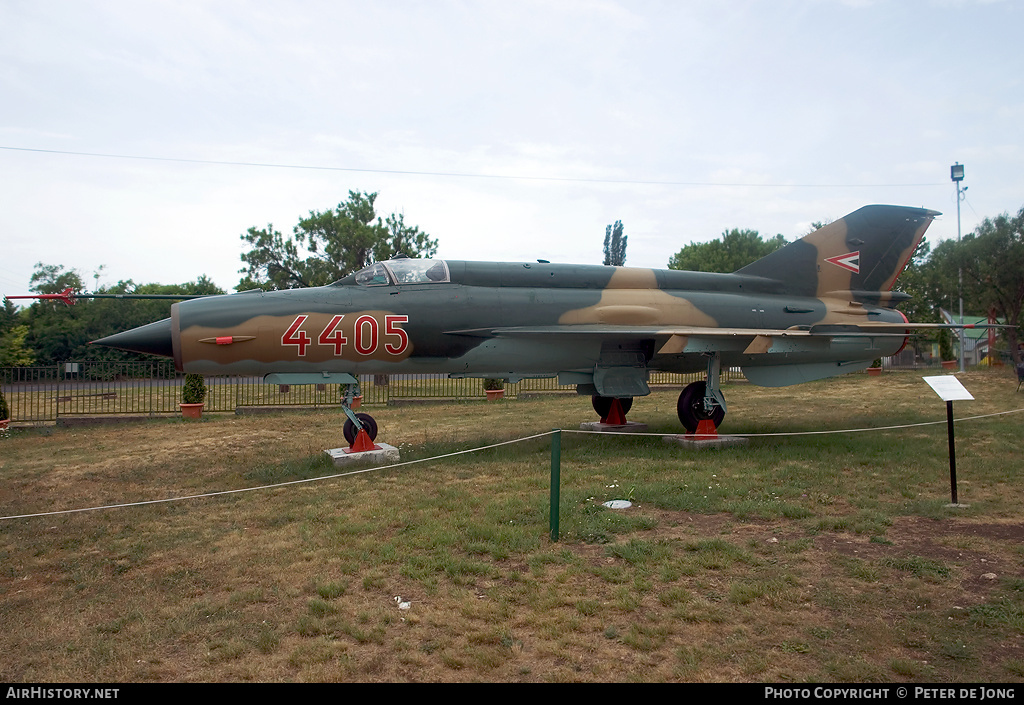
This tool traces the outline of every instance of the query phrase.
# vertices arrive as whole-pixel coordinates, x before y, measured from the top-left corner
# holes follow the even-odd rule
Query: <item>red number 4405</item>
[[[368,356],[376,353],[381,341],[378,320],[371,315],[362,315],[356,320],[353,330],[353,346],[359,355]],[[400,355],[407,350],[409,343],[408,333],[398,325],[408,322],[408,315],[385,315],[384,320],[384,338],[389,340],[383,343],[385,351],[392,355]],[[339,327],[345,315],[335,315],[319,334],[316,339],[318,345],[333,347],[335,356],[342,356],[344,347],[349,341]],[[282,336],[281,341],[282,346],[295,346],[299,356],[304,356],[313,340],[302,328],[309,315],[299,315],[292,322]]]

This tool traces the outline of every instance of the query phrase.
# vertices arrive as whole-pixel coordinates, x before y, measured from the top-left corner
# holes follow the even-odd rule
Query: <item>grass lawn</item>
[[[721,432],[764,434],[942,422],[933,425],[830,435],[756,435],[746,447],[694,452],[651,437],[562,434],[561,538],[548,538],[550,440],[547,436],[472,454],[320,481],[202,499],[0,521],[0,679],[10,682],[261,681],[494,681],[1019,682],[1024,680],[1024,412],[957,422],[958,499],[968,507],[951,509],[944,404],[916,373],[888,373],[878,378],[856,375],[778,390],[737,383],[723,388],[731,409]],[[335,475],[322,450],[344,444],[337,410],[260,416],[207,415],[200,421],[163,420],[109,426],[13,430],[0,439],[0,515],[5,516],[160,499]],[[431,457],[593,421],[589,397],[555,396],[549,398],[369,409],[381,425],[380,439],[400,448],[403,460]],[[957,418],[1024,408],[1013,372],[997,370],[959,376],[977,400],[954,403]],[[648,423],[652,433],[677,433],[676,390],[658,390],[634,404],[629,419]],[[610,499],[630,499],[626,511],[602,507]]]

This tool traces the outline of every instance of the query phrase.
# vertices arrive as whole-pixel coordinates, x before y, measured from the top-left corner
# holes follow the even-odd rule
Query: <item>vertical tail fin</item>
[[[890,291],[896,279],[906,265],[934,217],[940,213],[928,209],[886,205],[870,205],[833,222],[741,269],[737,273],[768,278],[783,282],[789,294],[818,297],[839,294],[857,299],[879,299],[879,293]]]

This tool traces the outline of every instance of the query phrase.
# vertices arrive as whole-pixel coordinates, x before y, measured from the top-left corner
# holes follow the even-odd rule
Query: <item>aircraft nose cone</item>
[[[171,326],[171,317],[94,341],[90,344],[100,345],[134,352],[145,353],[168,357],[173,357],[173,350]]]

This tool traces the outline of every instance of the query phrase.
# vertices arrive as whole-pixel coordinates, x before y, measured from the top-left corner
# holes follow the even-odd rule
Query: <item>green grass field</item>
[[[203,499],[0,521],[0,678],[6,681],[496,681],[1019,682],[1024,679],[1024,477],[1024,412],[957,422],[959,508],[951,509],[944,405],[917,374],[888,373],[879,379],[858,375],[778,390],[735,384],[724,388],[731,408],[722,432],[761,434],[942,422],[935,425],[832,435],[757,436],[745,447],[695,453],[658,438],[562,433],[561,537],[556,543],[548,537],[549,437],[475,453],[351,476]],[[200,422],[165,420],[102,427],[17,429],[0,439],[0,516],[109,505],[265,485],[336,474],[322,450],[342,444],[338,411],[247,417],[208,415]],[[374,409],[383,440],[400,448],[406,461],[579,425],[594,418],[588,398],[554,398]],[[1013,374],[995,370],[960,377],[977,400],[954,405],[958,417],[1024,408]],[[653,433],[676,433],[675,392],[660,391],[636,401],[629,419],[646,422]],[[606,510],[601,502],[622,497],[634,503],[628,510]]]

